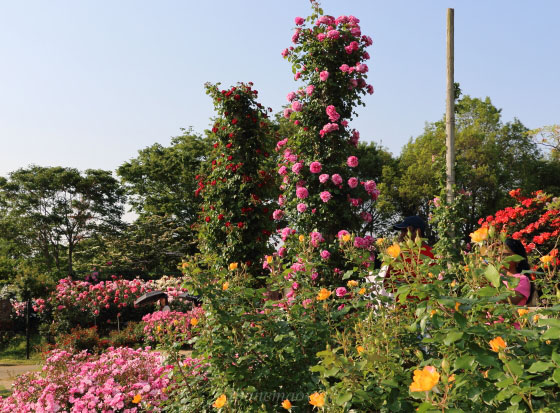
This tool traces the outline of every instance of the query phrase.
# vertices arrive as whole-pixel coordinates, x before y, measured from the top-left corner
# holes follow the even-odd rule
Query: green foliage
[[[121,188],[110,172],[101,170],[88,170],[83,174],[72,168],[31,166],[11,173],[0,185],[0,238],[8,241],[3,241],[4,248],[12,253],[12,259],[34,260],[44,270],[56,272],[60,275],[74,274],[73,257],[83,241],[98,234],[113,232],[117,230],[121,222],[123,195]]]
[[[199,187],[196,192],[203,200],[198,227],[200,248],[206,254],[216,254],[217,258],[215,264],[217,268],[226,266],[232,262],[244,262],[256,265],[271,248],[268,241],[275,227],[271,219],[274,204],[271,200],[276,196],[276,183],[271,172],[272,162],[270,156],[273,143],[273,131],[265,108],[256,101],[257,91],[252,88],[252,84],[241,83],[227,90],[220,90],[218,85],[206,84],[207,92],[212,98],[219,117],[214,122],[210,137],[215,142],[201,173],[197,178]]]
[[[470,196],[463,201],[467,208],[462,232],[464,236],[476,228],[476,222],[479,217],[487,215],[508,204],[507,192],[519,186],[532,190],[536,190],[546,173],[546,167],[542,163],[542,155],[535,144],[527,135],[527,130],[519,120],[506,123],[501,122],[501,110],[493,106],[489,98],[483,100],[464,95],[456,104],[456,189]],[[395,212],[400,212],[404,215],[428,215],[429,202],[439,191],[439,186],[445,179],[445,123],[443,120],[428,125],[422,135],[411,141],[403,148],[397,169],[389,167],[384,169],[381,190],[382,204],[386,207],[395,206]]]

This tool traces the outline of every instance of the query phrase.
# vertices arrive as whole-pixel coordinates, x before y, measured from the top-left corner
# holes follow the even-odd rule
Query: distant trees
[[[124,197],[123,190],[110,171],[98,170],[86,170],[83,174],[73,168],[32,166],[11,173],[8,178],[0,180],[0,250],[3,254],[1,261],[6,272],[20,260],[32,260],[44,270],[57,273],[62,276],[74,273],[74,255],[82,243],[97,235],[114,233],[120,228]]]
[[[543,188],[543,184],[550,183],[550,167],[535,143],[528,134],[528,129],[517,119],[511,122],[503,123],[501,117],[501,111],[492,104],[489,98],[481,99],[465,96],[456,103],[456,184],[458,190],[467,194],[465,235],[476,227],[478,218],[491,214],[509,204],[508,191],[522,186],[527,191],[542,189],[554,192],[554,187]],[[387,210],[404,215],[420,214],[426,217],[429,212],[429,202],[438,192],[438,186],[444,181],[445,155],[445,124],[443,119],[427,125],[423,134],[408,143],[397,160],[396,166],[384,166],[380,200],[380,205]]]

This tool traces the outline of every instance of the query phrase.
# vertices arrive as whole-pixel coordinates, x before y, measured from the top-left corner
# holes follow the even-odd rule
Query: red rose
[[[244,225],[243,222],[240,222],[237,224],[238,228],[243,228]]]
[[[210,222],[211,218],[208,216],[206,216],[205,219],[206,222]]]

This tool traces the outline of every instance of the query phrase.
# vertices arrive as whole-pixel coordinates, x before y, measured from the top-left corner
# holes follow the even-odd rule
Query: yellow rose
[[[552,261],[553,257],[549,255],[545,255],[545,256],[540,257],[540,261],[547,266],[551,261]]]
[[[491,348],[493,352],[498,352],[503,349],[504,351],[507,347],[507,343],[499,336],[489,341],[491,342],[489,342]]]
[[[229,266],[229,270],[231,270],[232,271],[237,269],[238,267],[238,263],[236,262],[232,263],[230,263]]]
[[[273,259],[273,256],[269,255],[266,256],[266,261],[268,264],[272,263]]]
[[[342,236],[342,241],[346,243],[346,242],[350,241],[351,237],[349,234],[346,234]]]
[[[521,317],[529,313],[529,310],[527,309],[521,309],[521,308],[517,310],[519,316]]]
[[[359,345],[356,348],[356,349],[358,353],[359,354],[360,354],[366,349],[363,346]]]
[[[190,321],[190,323],[193,327],[197,325],[198,323],[198,319],[196,318],[192,318]]]
[[[305,236],[303,235],[299,235],[298,239],[299,239],[300,242],[304,242],[305,240]]]
[[[322,288],[318,294],[316,298],[319,301],[325,300],[333,293],[328,290],[324,288]]]
[[[456,280],[453,280],[450,285],[453,289],[455,287],[457,283],[456,284]]]
[[[222,286],[222,290],[224,291],[228,290],[229,286],[229,282],[225,281],[227,282],[224,282]]]
[[[365,294],[366,290],[365,288],[361,288],[358,292],[358,294],[363,295]]]
[[[379,238],[376,240],[376,244],[379,246],[381,246],[383,244],[384,240],[384,238]]]
[[[136,404],[140,403],[140,402],[142,398],[143,397],[139,394],[136,394],[133,399],[132,402],[132,403]]]
[[[456,302],[455,305],[455,311],[460,311],[460,305],[462,305],[458,302]]]
[[[283,408],[287,410],[291,410],[292,406],[291,402],[287,399],[283,401],[281,405],[282,405]]]
[[[486,227],[482,227],[470,234],[471,240],[471,241],[476,243],[480,243],[487,239],[488,235],[488,228]]]
[[[410,392],[417,392],[430,391],[439,381],[440,376],[435,367],[431,366],[425,366],[423,370],[415,370],[413,374],[413,381],[410,386]]]
[[[395,243],[393,245],[387,248],[387,252],[391,257],[396,258],[400,255],[401,250],[399,244]]]
[[[216,408],[222,408],[227,402],[227,398],[225,394],[220,395],[213,404],[212,406]]]
[[[350,288],[352,288],[358,286],[358,281],[354,280],[350,280],[347,282],[347,286]]]
[[[309,403],[314,406],[317,407],[323,407],[325,402],[325,394],[316,392],[309,396]]]

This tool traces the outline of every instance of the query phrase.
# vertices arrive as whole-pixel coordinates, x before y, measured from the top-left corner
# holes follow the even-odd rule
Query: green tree
[[[83,242],[96,234],[117,231],[121,223],[124,197],[121,187],[110,171],[98,170],[86,170],[84,174],[73,168],[32,166],[10,173],[9,178],[0,182],[1,230],[0,238],[4,240],[4,245],[11,245],[12,259],[33,259],[46,270],[55,271],[59,274],[74,274],[74,254]]]
[[[456,103],[456,180],[457,190],[468,195],[465,199],[467,214],[464,230],[466,234],[474,230],[480,217],[488,215],[510,203],[507,191],[520,187],[529,190],[537,189],[541,182],[542,177],[537,174],[542,156],[537,146],[527,135],[527,128],[517,119],[511,122],[503,123],[501,119],[501,110],[495,107],[488,97],[484,100],[465,96]],[[426,126],[424,133],[407,144],[403,149],[396,168],[388,166],[383,169],[382,206],[404,215],[418,214],[428,217],[430,201],[439,193],[439,188],[445,179],[445,122],[442,120]]]
[[[199,207],[199,200],[194,195],[196,188],[196,182],[195,177],[199,171],[201,162],[205,159],[210,149],[209,140],[195,133],[190,129],[182,129],[183,135],[172,138],[170,146],[166,147],[159,144],[155,144],[139,151],[137,157],[123,164],[117,169],[117,173],[121,180],[129,197],[128,201],[132,207],[133,211],[140,215],[169,215],[175,217],[177,221],[185,225],[195,223]]]

